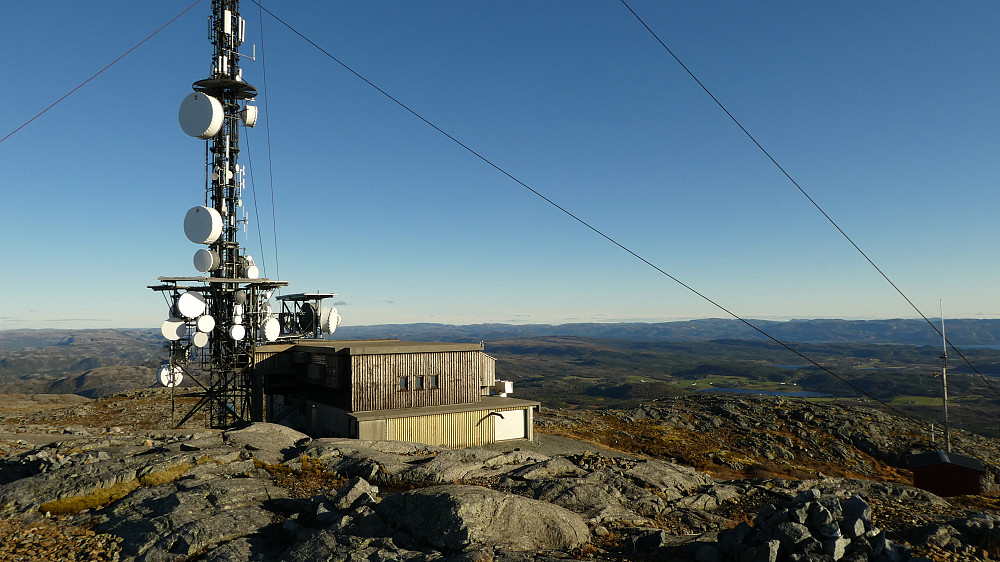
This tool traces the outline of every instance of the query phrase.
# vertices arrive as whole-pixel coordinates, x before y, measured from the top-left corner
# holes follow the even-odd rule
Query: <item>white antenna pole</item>
[[[940,357],[942,362],[942,370],[941,374],[942,382],[943,400],[944,422],[944,428],[946,452],[951,453],[950,432],[950,426],[948,410],[947,370],[947,340],[945,334],[945,326],[943,310],[943,303],[939,300],[941,315],[941,327],[943,352]]]

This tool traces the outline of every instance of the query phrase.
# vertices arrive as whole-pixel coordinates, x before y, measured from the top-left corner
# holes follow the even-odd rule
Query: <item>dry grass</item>
[[[123,482],[119,482],[108,488],[99,487],[90,494],[57,499],[43,504],[39,507],[40,512],[58,515],[78,513],[88,509],[99,509],[123,498],[136,489],[140,487],[140,482],[136,479]]]
[[[147,487],[152,487],[172,482],[176,480],[183,474],[193,467],[188,463],[181,463],[165,470],[152,472],[142,476],[138,479],[141,485]]]
[[[275,484],[287,490],[292,497],[299,498],[308,498],[327,491],[339,489],[347,483],[347,478],[335,472],[329,471],[322,461],[303,456],[298,459],[300,467],[295,469],[283,464],[269,464],[254,458],[254,464],[257,468],[266,470]]]
[[[570,437],[635,455],[667,460],[689,466],[723,480],[751,478],[782,478],[798,480],[816,478],[819,473],[834,477],[873,479],[906,483],[911,481],[908,474],[883,463],[849,445],[844,445],[860,456],[872,470],[872,474],[863,474],[850,468],[856,463],[820,461],[798,452],[792,461],[769,459],[756,455],[740,444],[746,438],[744,431],[723,426],[707,433],[671,426],[661,420],[643,420],[626,422],[615,416],[596,411],[574,413],[588,419],[569,427],[548,427],[536,431]],[[831,446],[836,439],[832,436],[813,434],[812,438]],[[792,435],[793,442],[799,440]]]
[[[45,503],[40,506],[39,511],[43,513],[49,513],[53,515],[72,514],[91,509],[99,509],[123,498],[141,486],[150,487],[161,485],[175,481],[193,466],[187,463],[181,463],[165,470],[152,472],[133,480],[119,482],[107,488],[99,487],[89,494],[56,499]]]

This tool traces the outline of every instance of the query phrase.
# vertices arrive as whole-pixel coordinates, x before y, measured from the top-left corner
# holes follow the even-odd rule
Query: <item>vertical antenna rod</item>
[[[944,420],[944,435],[946,448],[946,452],[951,453],[950,432],[950,426],[948,410],[947,368],[947,340],[945,336],[945,324],[943,310],[943,303],[939,300],[941,315],[941,328],[943,348],[943,352],[940,357],[942,366],[941,376],[942,380],[942,389]]]

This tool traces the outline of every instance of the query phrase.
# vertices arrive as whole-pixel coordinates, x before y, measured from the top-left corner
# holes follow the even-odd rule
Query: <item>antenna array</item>
[[[184,219],[184,233],[192,243],[205,246],[195,252],[193,265],[203,276],[159,277],[160,284],[149,287],[164,294],[170,304],[168,317],[160,328],[168,342],[169,357],[161,366],[157,376],[163,386],[176,387],[187,374],[202,390],[191,395],[201,398],[177,425],[181,425],[201,408],[208,408],[209,425],[220,428],[265,419],[263,381],[254,375],[255,347],[267,342],[321,337],[334,331],[341,321],[336,309],[323,307],[321,301],[334,293],[312,293],[279,297],[280,311],[272,308],[273,293],[289,283],[263,278],[253,259],[236,239],[248,219],[242,203],[246,167],[239,164],[240,126],[253,127],[257,121],[256,88],[244,81],[238,49],[245,39],[246,22],[239,14],[239,0],[213,0],[208,34],[213,46],[210,77],[193,83],[193,92],[183,100],[178,115],[182,130],[189,135],[206,141],[206,180],[204,204],[190,209]]]

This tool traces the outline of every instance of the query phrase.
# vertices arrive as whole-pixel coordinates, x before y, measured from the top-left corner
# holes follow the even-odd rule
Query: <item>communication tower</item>
[[[156,375],[163,386],[176,387],[186,374],[197,383],[199,400],[178,425],[205,407],[211,427],[223,428],[250,421],[263,421],[265,413],[263,383],[254,373],[256,346],[278,340],[321,337],[325,333],[332,333],[341,320],[335,308],[322,307],[322,301],[334,293],[308,293],[275,298],[281,303],[278,311],[271,306],[274,293],[289,283],[261,277],[259,268],[238,240],[238,233],[245,231],[248,220],[242,201],[246,170],[240,163],[240,126],[253,127],[257,122],[256,89],[244,80],[238,50],[245,40],[246,24],[239,11],[239,0],[213,0],[208,29],[213,49],[210,77],[194,82],[193,91],[182,101],[178,116],[183,132],[206,142],[204,201],[189,210],[183,220],[183,231],[190,241],[203,247],[195,251],[193,264],[199,276],[159,277],[160,284],[148,287],[163,294],[169,306],[168,318],[160,328],[168,342],[169,356]]]

